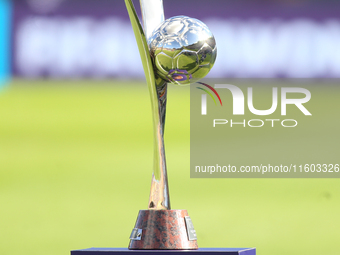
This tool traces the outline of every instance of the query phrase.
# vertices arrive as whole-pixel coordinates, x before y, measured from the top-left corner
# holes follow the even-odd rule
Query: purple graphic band
[[[187,72],[187,70],[177,69],[171,69],[168,74],[176,81],[185,81],[192,78],[192,75]]]

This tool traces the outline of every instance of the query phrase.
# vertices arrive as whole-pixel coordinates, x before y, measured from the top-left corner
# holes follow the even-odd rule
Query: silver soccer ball
[[[148,42],[150,53],[158,76],[167,81],[179,85],[185,85],[196,82],[204,77],[208,74],[215,62],[217,53],[215,38],[206,25],[202,22],[196,19],[184,16],[175,16],[164,21],[154,31]]]

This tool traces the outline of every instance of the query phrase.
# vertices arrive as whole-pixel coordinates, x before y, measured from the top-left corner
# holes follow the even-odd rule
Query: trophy
[[[154,164],[148,210],[140,210],[130,237],[129,249],[133,250],[144,249],[162,249],[191,250],[198,249],[196,233],[190,218],[186,210],[171,210],[170,204],[164,143],[164,132],[166,109],[168,83],[182,86],[196,82],[204,77],[210,70],[215,62],[217,50],[215,40],[213,35],[204,23],[196,19],[183,16],[178,16],[165,20],[162,0],[140,0],[144,29],[140,23],[133,4],[131,0],[125,0],[126,5],[132,25],[138,46],[150,94],[153,118],[154,138]]]
[[[186,210],[171,210],[170,203],[164,145],[164,132],[168,83],[182,86],[196,82],[205,76],[210,70],[214,64],[217,51],[214,37],[206,25],[197,19],[181,16],[177,16],[164,21],[164,17],[162,0],[140,0],[144,27],[143,29],[131,0],[125,0],[126,5],[134,32],[139,50],[150,95],[153,119],[154,139],[154,161],[151,188],[148,206],[148,210],[140,210],[135,225],[130,236],[129,248],[93,248],[71,251],[71,255],[110,255],[143,253],[168,254],[175,252],[183,252],[190,254],[198,252],[203,255],[216,253],[230,255],[256,255],[256,248],[202,248],[198,249],[196,233],[191,220]]]

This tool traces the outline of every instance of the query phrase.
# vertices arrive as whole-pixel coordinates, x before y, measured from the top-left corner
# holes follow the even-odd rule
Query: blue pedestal
[[[124,255],[141,254],[164,255],[171,255],[174,253],[184,253],[187,255],[191,254],[202,255],[214,254],[219,255],[256,255],[256,248],[200,248],[197,250],[129,250],[126,248],[88,248],[90,249],[77,250],[71,251],[71,255]]]

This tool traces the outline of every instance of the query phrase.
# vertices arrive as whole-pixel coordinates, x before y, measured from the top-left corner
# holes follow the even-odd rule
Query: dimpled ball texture
[[[217,52],[215,38],[207,26],[202,22],[196,19],[184,16],[177,16],[168,19],[161,23],[153,32],[148,42],[150,53],[158,76],[164,80],[177,85],[187,85],[196,82],[204,77],[208,74],[215,62]]]

